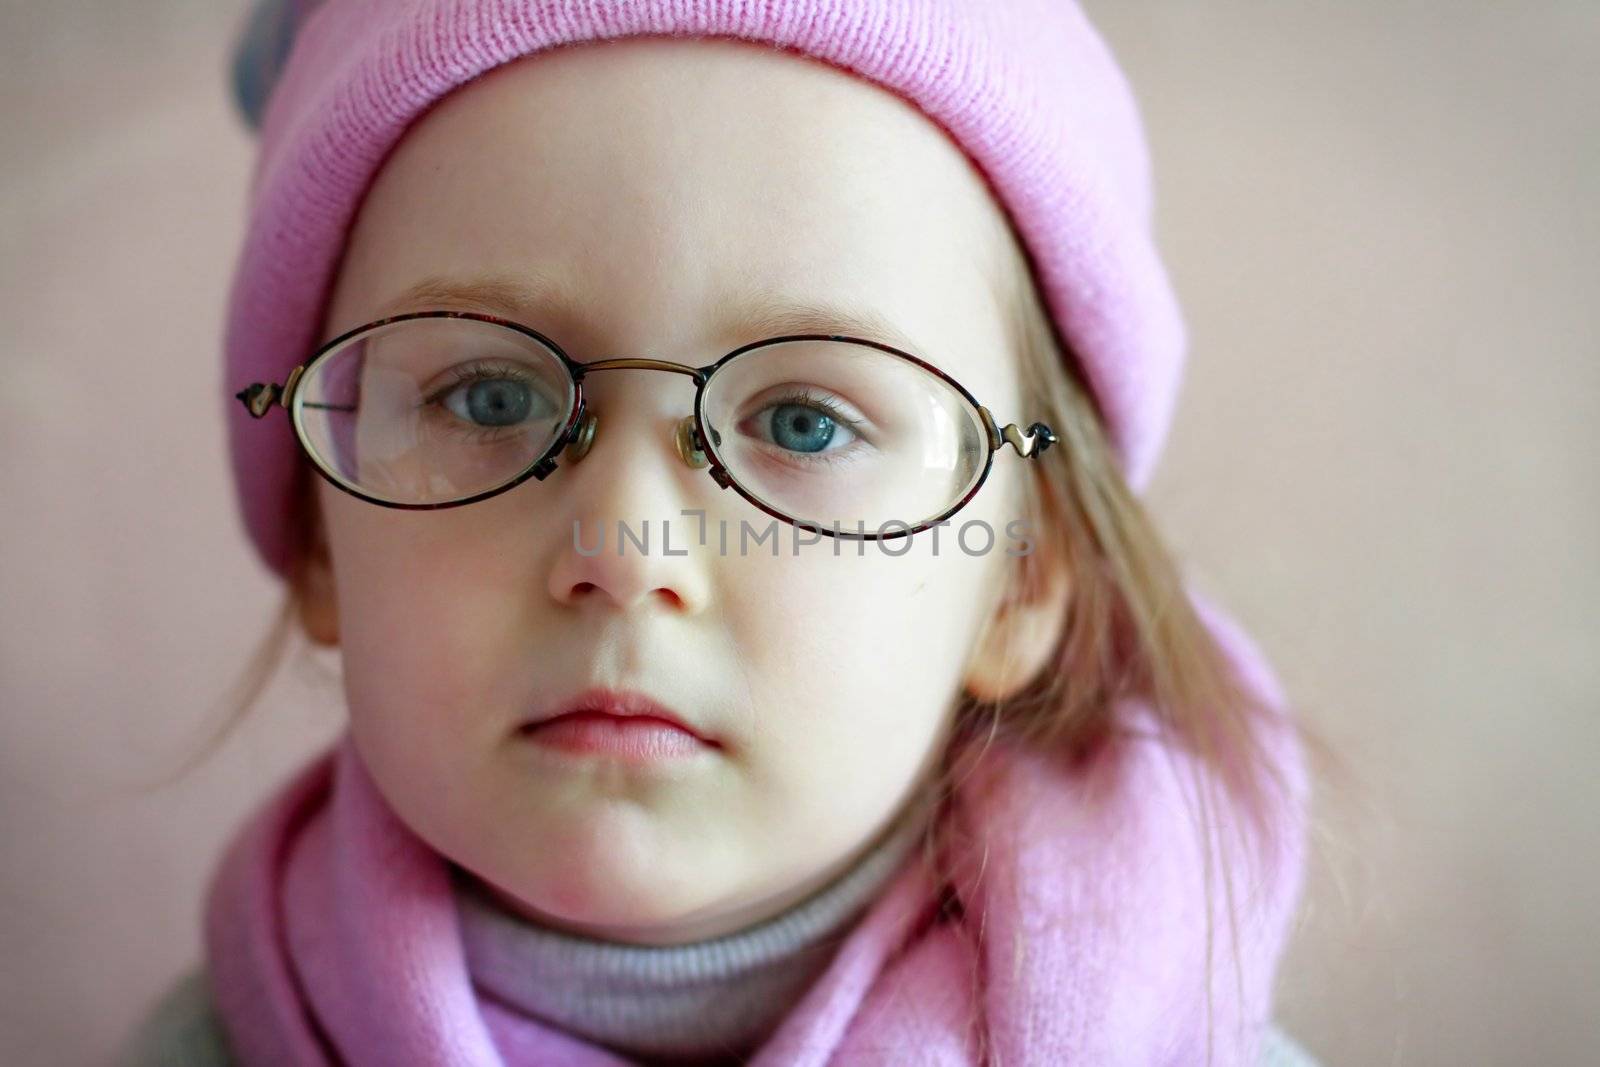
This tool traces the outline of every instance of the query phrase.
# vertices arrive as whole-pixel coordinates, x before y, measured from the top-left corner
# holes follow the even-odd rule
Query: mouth
[[[545,747],[573,753],[604,753],[640,761],[699,753],[723,747],[720,742],[671,709],[637,691],[592,687],[557,705],[540,711],[520,726],[520,735]]]

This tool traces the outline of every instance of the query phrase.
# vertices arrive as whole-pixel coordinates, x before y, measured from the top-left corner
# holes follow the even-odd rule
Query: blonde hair
[[[1008,598],[1031,598],[1042,588],[1037,568],[1052,557],[1064,564],[1070,580],[1060,638],[1045,665],[1020,690],[1000,700],[982,701],[964,693],[958,706],[950,751],[928,789],[941,810],[991,742],[1002,737],[1076,767],[1086,766],[1129,726],[1116,715],[1123,698],[1133,697],[1156,713],[1164,739],[1193,753],[1197,770],[1186,784],[1203,861],[1206,927],[1208,1062],[1214,1025],[1210,971],[1213,956],[1212,897],[1222,887],[1235,982],[1243,982],[1234,882],[1214,869],[1275,854],[1293,828],[1275,818],[1295,789],[1268,747],[1274,731],[1286,731],[1314,768],[1336,769],[1339,763],[1325,742],[1286,708],[1274,708],[1238,669],[1189,598],[1181,571],[1148,512],[1121,474],[1082,370],[1041,301],[1024,246],[1014,240],[1007,245],[1012,263],[995,275],[1015,283],[996,290],[1008,312],[1006,326],[1019,362],[1021,390],[1030,414],[1058,430],[1060,442],[1031,463],[1021,490],[1023,512],[1044,543],[1013,568]],[[943,850],[952,826],[942,817],[929,822],[922,843],[923,859],[938,878],[946,874]],[[1231,838],[1220,830],[1222,810],[1243,816]],[[987,1035],[980,1030],[975,1038],[985,1053]]]

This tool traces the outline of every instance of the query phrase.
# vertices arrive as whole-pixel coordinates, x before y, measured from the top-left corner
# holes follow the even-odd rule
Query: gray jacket
[[[233,1062],[228,1051],[225,1033],[211,1003],[203,964],[185,973],[162,997],[153,1010],[144,1019],[117,1062],[118,1067],[228,1067]],[[1266,1036],[1257,1067],[1319,1067],[1314,1059],[1280,1029],[1272,1026]]]

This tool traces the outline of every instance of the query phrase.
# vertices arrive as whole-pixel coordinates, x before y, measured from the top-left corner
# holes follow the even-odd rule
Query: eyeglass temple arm
[[[1036,458],[1059,440],[1054,431],[1043,422],[1033,422],[1025,430],[1012,423],[1000,428],[987,408],[979,406],[993,448],[998,449],[1009,443],[1019,455],[1025,458]]]
[[[259,419],[268,414],[274,402],[287,409],[295,387],[304,371],[305,365],[301,364],[291,370],[285,382],[281,385],[274,383],[254,383],[234,395],[240,401],[252,417]]]

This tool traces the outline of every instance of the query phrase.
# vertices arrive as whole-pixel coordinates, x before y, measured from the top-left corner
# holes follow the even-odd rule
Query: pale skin
[[[740,557],[680,539],[688,555],[579,553],[572,525],[666,520],[692,531],[684,509],[703,509],[709,523],[767,518],[677,457],[671,428],[689,410],[694,386],[682,376],[635,370],[598,373],[585,388],[603,427],[588,457],[481,503],[425,513],[376,507],[317,480],[318,523],[327,547],[312,558],[302,620],[315,641],[340,648],[354,740],[387,801],[418,835],[524,916],[575,933],[633,944],[679,944],[728,933],[782,911],[832,881],[888,830],[938,759],[961,690],[994,699],[1018,689],[1043,665],[1058,634],[1068,577],[1049,560],[1038,596],[1003,597],[1016,557],[956,551],[952,530],[918,534],[903,557],[822,544]],[[363,201],[330,301],[324,338],[392,312],[444,307],[507,314],[555,337],[577,361],[642,354],[699,366],[751,339],[737,324],[755,290],[780,302],[863,306],[891,321],[1005,421],[1030,422],[1002,321],[1004,217],[962,152],[912,106],[863,81],[800,57],[734,41],[632,40],[526,57],[456,91],[409,131]],[[640,690],[708,726],[722,747],[671,773],[535,757],[516,728],[536,708],[594,685]],[[398,296],[424,279],[461,280],[555,278],[576,306],[508,309],[445,301],[395,307]],[[1017,489],[1028,463],[1006,448],[980,493],[954,520],[983,519],[999,532],[1019,514]]]

